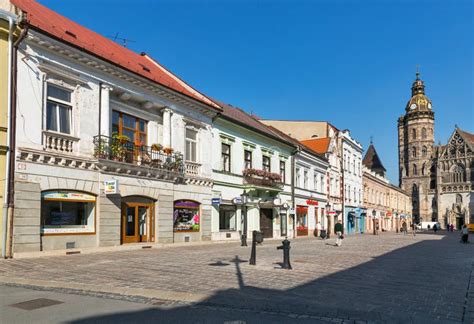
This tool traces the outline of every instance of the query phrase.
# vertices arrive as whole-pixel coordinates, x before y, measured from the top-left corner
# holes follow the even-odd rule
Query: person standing
[[[451,224],[450,227],[451,232],[454,232],[454,224]]]
[[[337,236],[336,243],[337,246],[341,246],[342,245],[343,231],[343,226],[340,220],[335,224],[334,230]]]
[[[319,221],[316,225],[315,233],[315,237],[318,237],[320,235],[322,228],[321,224]]]

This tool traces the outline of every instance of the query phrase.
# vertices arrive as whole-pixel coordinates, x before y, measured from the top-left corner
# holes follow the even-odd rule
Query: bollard
[[[292,268],[290,262],[289,249],[290,251],[290,240],[289,242],[286,238],[284,239],[286,240],[282,241],[282,245],[277,247],[277,249],[282,249],[283,251],[283,263],[282,268],[285,269],[291,270]]]
[[[255,230],[253,231],[252,232],[252,241],[251,256],[249,262],[250,265],[256,265],[256,251],[257,231]]]

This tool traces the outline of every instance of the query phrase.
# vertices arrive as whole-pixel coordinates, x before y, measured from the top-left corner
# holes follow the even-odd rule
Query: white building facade
[[[293,236],[293,221],[289,216],[291,204],[291,156],[295,149],[294,145],[286,140],[251,116],[239,109],[231,106],[222,104],[224,110],[214,121],[212,145],[212,160],[213,180],[214,184],[212,190],[212,240],[239,240],[245,231],[245,222],[247,222],[247,237],[250,242],[254,230],[262,232],[264,238],[279,238],[287,236]],[[244,193],[248,196],[247,200],[241,198]]]
[[[344,218],[345,230],[347,234],[363,233],[365,228],[365,221],[366,213],[362,207],[363,205],[362,167],[362,153],[363,149],[361,144],[352,138],[349,130],[345,130],[340,132],[338,136],[340,137],[343,171],[344,197]]]
[[[9,219],[9,243],[13,256],[43,251],[95,249],[132,243],[149,244],[155,242],[166,243],[211,240],[212,157],[210,149],[213,143],[212,118],[222,110],[219,106],[184,83],[147,56],[136,54],[75,24],[66,22],[59,32],[66,31],[62,39],[52,36],[47,24],[41,25],[30,17],[30,27],[20,44],[18,54],[15,132],[16,143],[14,212]],[[100,50],[101,42],[108,42],[107,46],[116,48],[115,56],[130,55],[129,60],[140,64],[119,66],[112,56],[100,57],[101,53],[79,48],[76,41],[82,35],[88,35],[99,42],[94,45]],[[33,3],[31,8],[21,8],[33,13],[40,9]],[[57,13],[57,21],[65,21]]]

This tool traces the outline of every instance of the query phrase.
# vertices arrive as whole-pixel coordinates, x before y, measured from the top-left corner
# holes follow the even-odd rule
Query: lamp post
[[[327,227],[327,237],[329,240],[330,236],[330,226],[331,228],[330,216],[329,211],[331,206],[329,202],[327,202],[326,207],[327,222],[328,226]]]
[[[248,230],[247,225],[247,206],[249,195],[244,189],[244,191],[241,195],[242,212],[243,224],[243,228],[241,238],[241,246],[247,246],[247,234]]]
[[[376,213],[375,208],[372,212],[373,219],[372,217],[373,223],[373,235],[376,235],[376,221],[375,216],[376,218]]]
[[[285,203],[281,205],[279,215],[280,213],[280,226],[281,236],[287,236],[287,213],[289,206],[287,203]]]

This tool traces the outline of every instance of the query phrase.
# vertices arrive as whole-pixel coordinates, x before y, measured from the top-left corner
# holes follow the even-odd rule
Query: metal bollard
[[[252,232],[252,241],[251,256],[249,262],[250,265],[256,265],[256,241],[257,231],[255,230],[253,231]]]
[[[289,242],[286,238],[284,239],[286,240],[282,241],[282,245],[277,247],[277,249],[282,249],[283,251],[283,263],[282,268],[285,269],[291,270],[292,268],[290,262],[290,258],[289,254],[290,248],[290,240]]]

